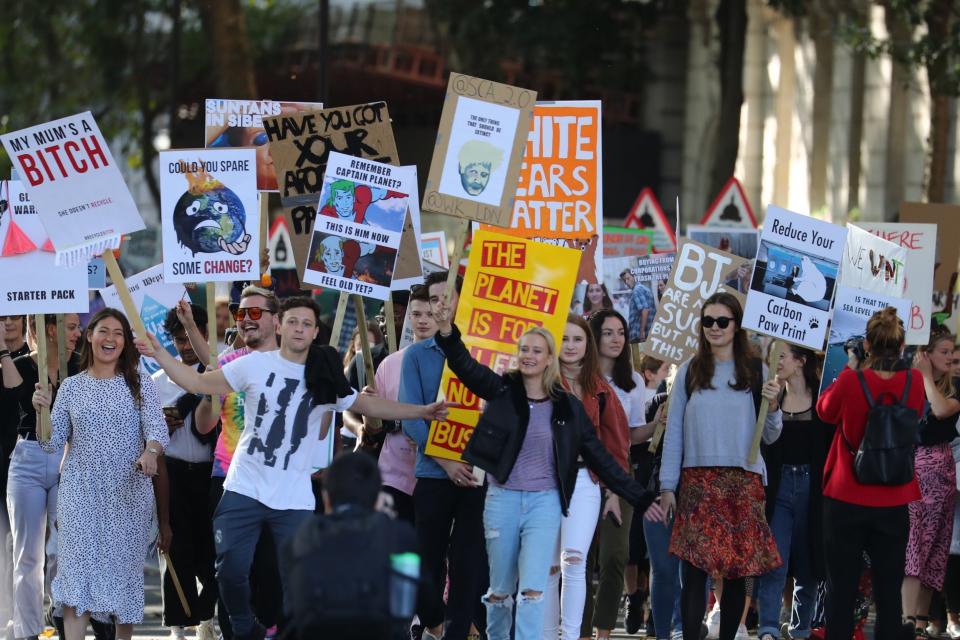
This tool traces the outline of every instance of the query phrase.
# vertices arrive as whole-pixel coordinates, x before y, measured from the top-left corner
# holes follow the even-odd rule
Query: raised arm
[[[154,358],[164,370],[173,382],[188,392],[206,395],[226,395],[234,390],[227,381],[221,369],[199,373],[192,367],[179,362],[161,346],[155,335],[147,333],[148,341],[136,339],[135,343],[141,355]]]
[[[207,339],[203,337],[199,329],[193,316],[192,308],[188,300],[181,300],[177,303],[176,310],[177,316],[184,328],[193,349],[199,360],[206,366],[211,362],[211,356]],[[217,330],[214,324],[213,330]],[[208,326],[208,331],[212,328]]]
[[[361,393],[356,396],[354,403],[350,406],[350,410],[356,413],[375,418],[401,420],[440,420],[447,416],[446,403],[439,401],[424,405],[402,403],[367,393]]]
[[[447,364],[460,381],[472,392],[481,398],[489,400],[499,395],[504,386],[503,379],[489,368],[477,362],[470,354],[463,343],[459,329],[454,325],[450,325],[446,332],[442,328],[435,336],[436,344],[442,349],[447,360]]]

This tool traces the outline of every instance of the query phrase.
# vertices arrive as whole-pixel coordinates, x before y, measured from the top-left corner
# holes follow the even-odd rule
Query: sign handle
[[[57,314],[56,319],[57,338],[58,360],[58,380],[60,384],[68,374],[67,358],[66,349],[66,334],[64,314]]]
[[[374,375],[375,375],[364,307],[362,297],[356,294],[352,294],[357,321],[357,328],[361,343],[362,355],[366,385],[375,389]],[[373,430],[379,430],[383,427],[380,419],[367,417],[367,421]]]
[[[330,339],[330,345],[337,349],[339,344],[346,310],[350,295],[345,292],[340,292]]]
[[[260,255],[263,256],[266,251],[268,246],[269,226],[269,192],[259,192],[259,212],[260,216],[259,220],[260,226]],[[270,268],[264,268],[261,264],[261,284],[264,286],[270,286]]]
[[[184,611],[187,615],[187,617],[192,617],[192,613],[183,590],[169,553],[162,551],[161,554],[165,562],[179,599]]]
[[[112,251],[108,250],[103,253],[104,262],[108,272],[120,298],[125,313],[137,337],[146,340],[147,338],[147,332],[145,326],[137,308],[133,301],[124,277]]]
[[[454,250],[450,258],[450,264],[446,286],[446,300],[450,299],[455,289],[456,278],[459,272],[460,262],[464,253],[464,248],[471,221],[467,219],[457,219],[453,233]]]
[[[214,282],[206,282],[206,289],[207,322],[208,334],[208,344],[210,360],[208,364],[208,370],[213,370],[217,368],[217,336],[216,304],[215,297],[216,291]],[[211,395],[212,409],[212,415],[216,416],[219,415],[221,408],[219,395]]]
[[[761,402],[752,442],[748,457],[748,464],[754,464],[757,460],[765,421],[769,412],[769,401],[764,397]],[[776,371],[783,344],[779,341],[775,341],[771,351],[770,364],[765,382],[770,382],[776,378]]]
[[[45,318],[44,314],[36,314],[34,317],[34,327],[36,339],[37,353],[38,374],[39,380],[44,387],[49,386],[49,378],[47,356],[47,344],[45,326]],[[43,407],[37,418],[37,433],[40,440],[46,441],[50,439],[51,435],[50,408]]]
[[[388,346],[390,353],[395,353],[398,349],[397,338],[395,326],[395,311],[392,296],[384,302],[384,307],[385,321],[387,333],[386,337]]]

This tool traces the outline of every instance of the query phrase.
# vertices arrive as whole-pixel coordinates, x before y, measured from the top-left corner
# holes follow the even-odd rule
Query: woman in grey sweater
[[[779,385],[775,380],[763,384],[765,366],[752,354],[745,332],[741,327],[742,308],[738,300],[728,293],[716,293],[705,302],[700,322],[698,351],[691,361],[680,367],[671,393],[660,475],[661,489],[660,506],[667,519],[676,513],[669,552],[683,560],[683,585],[681,596],[683,639],[698,640],[705,608],[705,589],[708,575],[724,580],[721,608],[720,640],[734,640],[745,601],[745,577],[760,575],[780,565],[781,561],[764,513],[765,470],[762,458],[751,464],[748,460],[761,396],[770,402],[770,411],[764,424],[763,439],[767,444],[776,440],[783,424],[778,403]]]

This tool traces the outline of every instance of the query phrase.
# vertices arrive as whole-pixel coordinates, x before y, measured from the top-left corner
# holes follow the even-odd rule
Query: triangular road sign
[[[624,227],[636,229],[654,229],[653,247],[654,253],[675,252],[677,248],[676,235],[651,188],[647,187],[641,191],[630,210],[624,222]]]
[[[269,252],[271,269],[297,269],[290,237],[284,217],[277,217],[274,221],[269,232],[268,248]]]
[[[752,210],[741,185],[735,177],[731,177],[708,208],[700,224],[717,227],[742,227],[756,229],[758,225]]]

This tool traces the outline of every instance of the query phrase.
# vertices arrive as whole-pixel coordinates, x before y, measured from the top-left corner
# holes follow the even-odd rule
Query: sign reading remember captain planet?
[[[577,272],[579,252],[574,249],[544,244],[480,229],[475,234],[456,317],[466,347],[475,359],[500,374],[516,366],[517,341],[529,328],[542,327],[549,331],[560,345]],[[480,400],[459,381],[446,365],[442,373],[439,396],[451,404],[447,419],[432,422],[425,453],[437,457],[459,460],[482,411]]]

